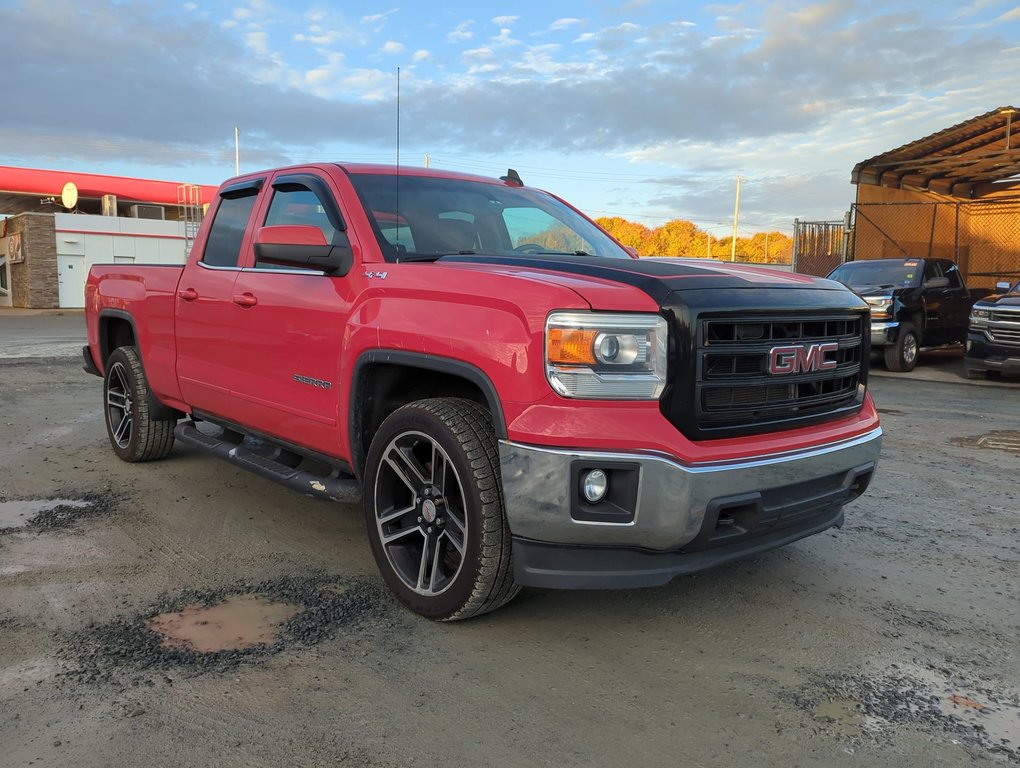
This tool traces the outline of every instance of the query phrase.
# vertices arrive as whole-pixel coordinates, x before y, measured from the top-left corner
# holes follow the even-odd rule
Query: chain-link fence
[[[804,274],[824,276],[845,260],[847,244],[847,232],[844,220],[832,221],[804,221],[794,220],[793,271]]]
[[[1020,197],[994,200],[964,202],[860,203],[853,206],[853,234],[849,257],[858,260],[884,258],[946,258],[956,260],[970,288],[991,288],[997,280],[1020,276]]]

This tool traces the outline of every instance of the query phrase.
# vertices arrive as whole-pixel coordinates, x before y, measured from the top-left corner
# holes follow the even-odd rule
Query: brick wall
[[[47,309],[59,307],[59,291],[54,216],[50,214],[26,213],[6,219],[6,235],[21,233],[23,251],[25,259],[22,263],[10,265],[12,303],[14,307]]]

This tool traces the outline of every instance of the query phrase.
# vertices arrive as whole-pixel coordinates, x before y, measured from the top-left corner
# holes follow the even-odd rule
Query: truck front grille
[[[807,420],[840,415],[859,406],[866,374],[867,324],[861,313],[806,316],[802,315],[702,318],[696,332],[694,398],[697,427],[702,436],[730,436],[734,434],[797,426]],[[770,371],[770,358],[775,363],[778,352],[779,366],[791,372]]]
[[[1007,345],[1020,345],[1020,325],[1012,326],[998,326],[990,325],[986,330],[987,334],[992,341]]]

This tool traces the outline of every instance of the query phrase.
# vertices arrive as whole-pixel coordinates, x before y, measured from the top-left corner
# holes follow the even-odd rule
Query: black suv
[[[871,348],[883,348],[887,369],[894,371],[910,371],[915,367],[920,347],[938,346],[964,342],[967,335],[968,319],[972,298],[955,263],[945,259],[903,258],[848,262],[836,268],[827,277],[849,286],[871,305]]]
[[[1013,284],[1009,282],[1000,282],[996,284],[997,293],[983,298],[974,304],[970,314],[970,324],[966,342],[965,369],[968,378],[997,377],[1003,372],[1020,373],[1020,281]]]

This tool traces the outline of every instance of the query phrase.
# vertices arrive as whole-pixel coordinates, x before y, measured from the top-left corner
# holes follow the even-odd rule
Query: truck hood
[[[590,257],[530,255],[514,256],[493,256],[466,254],[441,257],[437,263],[449,266],[460,264],[477,269],[489,269],[501,272],[527,272],[541,274],[547,281],[560,283],[578,293],[595,308],[617,308],[605,305],[611,298],[613,284],[637,290],[647,295],[658,307],[674,291],[700,290],[721,291],[753,288],[822,290],[844,292],[848,291],[842,284],[825,279],[764,268],[730,264],[710,260],[688,259],[645,258],[629,260]]]
[[[1007,294],[993,294],[980,299],[975,305],[1003,307],[1015,307],[1020,308],[1020,294],[1016,293],[1009,293]]]

